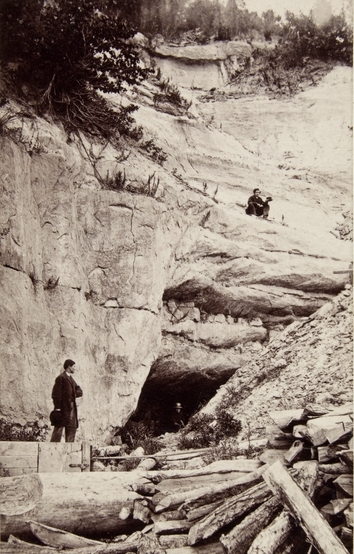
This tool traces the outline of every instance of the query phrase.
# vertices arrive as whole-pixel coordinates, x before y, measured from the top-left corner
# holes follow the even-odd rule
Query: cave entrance
[[[227,380],[218,383],[205,381],[197,381],[191,377],[190,383],[186,379],[181,382],[165,383],[160,384],[153,380],[148,379],[143,387],[139,400],[137,408],[130,421],[139,422],[144,422],[151,431],[154,436],[158,436],[166,432],[171,432],[176,431],[172,423],[172,416],[176,403],[181,403],[185,422],[186,424],[190,417],[196,413],[215,395],[217,388]]]

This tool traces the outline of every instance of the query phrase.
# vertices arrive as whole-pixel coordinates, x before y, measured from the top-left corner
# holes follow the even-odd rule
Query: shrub
[[[8,88],[17,95],[34,100],[40,113],[51,112],[62,120],[68,129],[80,128],[90,133],[110,137],[114,135],[117,129],[125,134],[129,126],[129,110],[123,108],[119,114],[113,110],[99,92],[120,92],[125,86],[141,82],[148,72],[141,66],[138,52],[130,40],[134,32],[121,16],[115,0],[58,0],[51,2],[40,0],[3,0],[0,4],[0,16],[2,23],[2,67]]]
[[[181,94],[179,89],[177,85],[171,83],[169,79],[166,79],[161,81],[158,85],[161,91],[154,94],[153,100],[155,104],[159,104],[161,102],[167,102],[185,110],[189,109],[192,103],[187,101]]]
[[[0,422],[0,441],[28,441],[32,442],[39,441],[45,441],[49,429],[48,425],[39,426],[37,422],[33,424],[22,425],[14,423],[1,419]]]
[[[167,155],[161,147],[157,146],[153,138],[140,144],[140,148],[146,151],[151,158],[155,161],[161,165],[166,161],[168,156]]]
[[[162,443],[157,439],[153,437],[153,430],[148,423],[146,423],[143,421],[135,422],[130,420],[125,426],[122,430],[122,439],[128,446],[132,451],[139,447],[142,447],[147,455],[157,453],[162,447]]]
[[[213,446],[217,446],[219,442],[230,437],[234,438],[238,435],[242,428],[241,422],[233,417],[226,409],[219,408],[214,416],[207,414],[200,413],[195,415],[191,418],[186,426],[181,432],[181,436],[179,440],[178,447],[182,449],[195,448],[201,448]]]

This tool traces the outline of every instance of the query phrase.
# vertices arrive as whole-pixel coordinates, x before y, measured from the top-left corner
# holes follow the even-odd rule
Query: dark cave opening
[[[154,436],[158,436],[166,432],[172,432],[177,431],[173,425],[172,418],[176,403],[180,403],[182,406],[185,424],[196,413],[215,395],[216,390],[222,383],[217,384],[208,382],[189,383],[183,380],[183,382],[164,384],[158,384],[154,381],[148,379],[143,387],[139,400],[138,405],[130,420],[135,422],[139,422],[143,421],[151,430]]]

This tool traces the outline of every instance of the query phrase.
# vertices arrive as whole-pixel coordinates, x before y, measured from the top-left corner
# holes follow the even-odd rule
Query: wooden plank
[[[82,462],[83,466],[87,466],[88,467],[83,467],[82,470],[84,472],[90,472],[91,468],[91,446],[89,442],[87,441],[83,441],[82,446]]]
[[[81,472],[82,455],[81,444],[79,443],[39,443],[39,452],[38,473],[50,473],[73,472]],[[78,467],[70,467],[70,464],[76,464]]]
[[[279,498],[283,504],[287,506],[295,518],[306,531],[320,554],[347,554],[347,551],[343,544],[333,531],[324,518],[318,511],[313,503],[292,478],[286,469],[280,462],[276,462],[264,472],[263,477],[268,485]]]
[[[37,461],[38,457],[36,453],[36,455],[26,456],[15,456],[17,455],[9,456],[11,455],[5,456],[0,456],[0,463],[3,468],[33,468],[33,467],[37,468]]]
[[[171,534],[186,533],[190,529],[193,524],[192,522],[185,520],[172,520],[168,521],[160,521],[154,523],[154,531],[156,535],[165,534]]]
[[[65,445],[67,448],[67,456],[64,462],[64,467],[63,471],[68,472],[81,472],[82,470],[81,463],[82,465],[82,445],[79,443],[68,443]]]
[[[157,490],[166,494],[170,494],[176,491],[196,490],[196,488],[208,485],[220,483],[224,483],[231,480],[233,481],[239,478],[246,477],[250,473],[232,472],[233,473],[203,475],[192,478],[170,479],[166,479],[160,482],[156,487]]]
[[[37,473],[38,471],[38,467],[36,466],[37,467],[17,468],[6,468],[7,476],[10,476],[8,477]]]
[[[0,456],[38,456],[38,450],[39,442],[22,441],[24,442],[18,441],[0,441]]]

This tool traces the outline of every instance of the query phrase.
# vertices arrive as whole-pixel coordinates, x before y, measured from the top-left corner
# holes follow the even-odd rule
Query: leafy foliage
[[[131,450],[135,450],[138,447],[142,447],[147,455],[154,454],[162,449],[162,443],[153,436],[154,431],[149,424],[143,421],[136,422],[131,420],[130,419],[122,430],[122,438]]]
[[[313,16],[306,16],[302,14],[298,17],[288,11],[286,14],[286,23],[283,30],[283,37],[276,49],[274,53],[278,60],[280,59],[286,67],[294,67],[304,64],[307,57],[324,61],[340,61],[350,65],[352,64],[352,47],[353,39],[352,30],[346,22],[343,14],[335,16],[333,15],[322,25],[317,24]]]
[[[183,449],[194,448],[201,448],[213,446],[217,446],[222,441],[230,437],[234,438],[238,435],[242,428],[241,422],[233,417],[227,410],[220,407],[216,413],[215,417],[209,414],[200,413],[195,415],[191,418],[186,426],[181,432],[181,437],[178,444],[179,448]]]
[[[133,31],[119,12],[117,0],[57,0],[51,3],[40,0],[3,0],[0,4],[0,17],[2,21],[2,65],[8,84],[18,95],[34,100],[40,112],[51,111],[63,119],[67,127],[83,128],[92,133],[110,137],[117,129],[125,134],[130,127],[129,108],[119,114],[108,108],[107,102],[98,92],[121,92],[125,86],[137,83],[145,78],[146,70],[141,67],[138,52],[131,41]]]
[[[4,419],[0,419],[0,441],[28,441],[32,442],[39,441],[46,441],[46,435],[49,429],[50,428],[46,425],[39,426],[37,422],[32,425],[22,425],[9,422]]]

